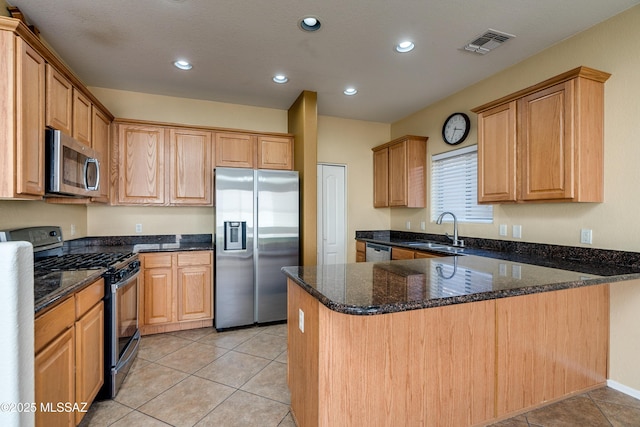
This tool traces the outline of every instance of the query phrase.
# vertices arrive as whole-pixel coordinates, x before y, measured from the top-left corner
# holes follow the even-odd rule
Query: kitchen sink
[[[402,245],[408,246],[416,249],[423,250],[430,250],[455,254],[459,254],[463,253],[465,248],[461,247],[457,247],[444,244],[439,242],[419,241],[403,242]]]

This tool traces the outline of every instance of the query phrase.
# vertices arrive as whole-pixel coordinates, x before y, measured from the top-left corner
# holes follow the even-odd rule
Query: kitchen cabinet
[[[66,77],[49,64],[46,64],[46,126],[59,130],[68,135],[72,135],[73,95],[73,86]]]
[[[212,205],[212,159],[211,154],[212,136],[211,132],[182,129],[170,129],[170,185],[169,192],[171,205]]]
[[[366,243],[363,241],[356,241],[356,262],[365,262],[366,260]]]
[[[92,105],[89,99],[80,91],[76,87],[73,90],[73,131],[72,135],[75,139],[84,144],[91,147],[92,143],[91,139],[92,129],[91,123],[92,117]]]
[[[111,121],[107,115],[99,109],[92,105],[92,118],[91,122],[92,130],[92,134],[91,139],[93,148],[99,153],[100,175],[100,184],[99,189],[100,193],[99,197],[92,198],[92,201],[103,202],[109,203],[110,179],[110,137]]]
[[[478,113],[478,203],[559,201],[570,202],[603,202],[603,136],[604,82],[609,78],[610,74],[584,67],[579,67],[531,87],[471,110]]]
[[[104,311],[102,298],[104,294],[104,280],[100,279],[81,290],[36,318],[34,326],[35,336],[35,397],[38,410],[36,414],[36,425],[47,426],[62,426],[77,425],[82,419],[84,412],[76,411],[60,411],[56,404],[78,404],[78,408],[83,408],[84,402],[88,405],[92,402],[104,381]],[[41,405],[50,405],[50,411],[41,411]]]
[[[213,322],[213,256],[212,251],[184,251],[168,253],[146,253],[140,254],[142,269],[142,278],[140,303],[141,321],[140,329],[142,334],[148,334],[203,327],[212,326]]]
[[[427,137],[407,135],[384,144],[373,148],[374,156],[374,207],[403,207],[424,208],[426,204],[426,147]]]
[[[215,133],[216,167],[255,168],[255,151],[256,139],[255,135],[230,133]]]
[[[216,167],[229,167],[286,170],[293,170],[293,138],[288,136],[257,135],[238,133],[216,133],[215,137],[216,155]]]
[[[257,143],[258,156],[257,163],[257,169],[293,170],[293,148],[294,150],[293,138],[289,137],[263,136],[258,136]]]
[[[23,39],[7,31],[0,31],[0,54],[2,58],[0,62],[0,96],[3,105],[0,117],[0,150],[3,154],[0,158],[0,170],[2,174],[0,181],[0,198],[40,199],[44,194],[44,131],[45,115],[45,62],[42,56]]]
[[[165,196],[165,129],[161,127],[136,125],[118,125],[117,158],[118,169],[117,174],[117,204],[123,204],[164,205],[166,201]]]

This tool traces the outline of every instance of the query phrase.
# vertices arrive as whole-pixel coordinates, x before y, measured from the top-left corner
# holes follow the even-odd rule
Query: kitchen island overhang
[[[289,383],[292,395],[292,410],[299,426],[362,425],[479,425],[508,417],[552,401],[604,385],[607,375],[609,332],[609,282],[623,280],[622,276],[606,277],[481,257],[466,256],[428,259],[311,267],[288,267],[283,270],[288,277]]]

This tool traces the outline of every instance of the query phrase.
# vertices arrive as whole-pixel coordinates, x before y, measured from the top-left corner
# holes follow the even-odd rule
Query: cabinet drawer
[[[393,260],[414,259],[414,251],[395,247],[391,249],[391,259]]]
[[[203,265],[207,265],[211,264],[212,253],[208,251],[199,251],[197,252],[190,252],[178,253],[177,258],[177,262],[178,266]]]
[[[34,329],[35,331],[35,353],[37,353],[56,337],[74,324],[75,320],[75,302],[74,298],[68,298],[57,306],[35,319]]]
[[[101,300],[105,295],[104,279],[99,279],[99,280],[80,291],[75,294],[76,304],[76,317],[79,318]]]
[[[146,254],[141,256],[143,265],[143,267],[147,269],[149,268],[172,267],[172,253],[160,254],[155,254]]]

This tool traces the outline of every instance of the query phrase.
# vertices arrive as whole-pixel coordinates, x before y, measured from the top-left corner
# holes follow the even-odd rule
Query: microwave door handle
[[[100,181],[100,170],[99,161],[95,158],[87,158],[85,162],[84,169],[84,184],[86,189],[90,191],[94,191],[98,190]],[[95,164],[96,170],[96,182],[95,186],[89,186],[88,181],[88,168],[90,163]]]

